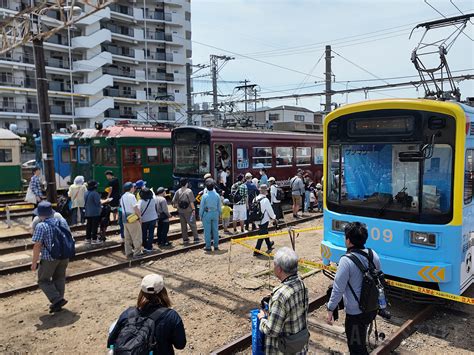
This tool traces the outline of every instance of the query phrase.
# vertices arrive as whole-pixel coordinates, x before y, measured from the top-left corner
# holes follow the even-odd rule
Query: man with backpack
[[[283,214],[281,206],[281,201],[284,197],[282,189],[277,186],[276,182],[274,177],[270,177],[268,180],[270,187],[270,201],[275,214],[277,220],[284,219]]]
[[[305,193],[305,187],[302,178],[302,171],[298,171],[296,175],[290,180],[290,185],[292,197],[292,203],[293,217],[295,218],[299,218],[298,213],[299,209],[302,204],[302,197]]]
[[[190,226],[193,236],[195,244],[200,241],[197,230],[196,221],[196,214],[194,202],[196,200],[192,191],[188,186],[188,180],[185,178],[180,178],[180,188],[175,193],[173,197],[172,202],[173,207],[177,208],[180,220],[182,237],[185,244],[189,243],[188,230],[188,225]]]
[[[276,216],[269,200],[267,197],[268,191],[267,185],[262,184],[259,188],[260,194],[255,197],[249,210],[249,218],[251,222],[255,222],[259,224],[259,228],[258,235],[263,235],[268,234],[268,227],[270,220],[275,220]],[[266,238],[262,239],[258,239],[255,249],[260,250],[264,239],[269,253],[273,248],[274,242],[270,241],[270,238]],[[259,256],[260,254],[254,251],[253,256]]]
[[[70,257],[74,256],[75,252],[74,240],[70,232],[67,222],[62,218],[54,218],[55,211],[53,210],[50,202],[46,201],[42,201],[38,205],[34,212],[39,218],[40,222],[35,226],[32,238],[34,243],[31,269],[34,273],[38,268],[38,285],[50,301],[49,312],[53,313],[61,311],[63,306],[67,304],[68,300],[64,299],[66,271]]]
[[[381,267],[378,255],[370,249],[364,248],[368,237],[367,227],[359,222],[354,222],[347,225],[344,230],[347,253],[341,257],[335,278],[330,299],[327,305],[327,319],[328,325],[332,323],[340,301],[343,297],[346,312],[345,331],[350,354],[368,354],[366,346],[366,335],[369,324],[375,319],[379,305],[380,286],[383,296],[383,275],[380,271]]]
[[[237,233],[237,223],[239,221],[242,233],[244,233],[244,223],[247,218],[248,199],[247,198],[248,193],[246,184],[244,182],[244,175],[239,174],[236,181],[231,188],[231,196],[233,204],[233,229],[234,233]]]

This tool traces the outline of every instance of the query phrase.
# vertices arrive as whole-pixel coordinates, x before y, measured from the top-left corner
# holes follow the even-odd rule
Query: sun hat
[[[50,202],[48,201],[41,201],[33,212],[34,215],[41,217],[48,217],[53,216],[55,212],[52,208],[52,206]]]

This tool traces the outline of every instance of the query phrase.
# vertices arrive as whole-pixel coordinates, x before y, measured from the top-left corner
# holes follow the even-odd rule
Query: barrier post
[[[8,227],[6,228],[11,228],[12,223],[10,213],[10,205],[6,205],[5,210],[6,214],[6,218],[7,222],[6,222]]]

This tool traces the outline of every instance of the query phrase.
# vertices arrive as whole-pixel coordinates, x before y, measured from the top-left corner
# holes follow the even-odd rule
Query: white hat
[[[248,171],[245,175],[246,180],[247,179],[252,178],[252,174],[249,172]]]
[[[268,190],[268,186],[265,184],[263,184],[259,186],[259,189],[262,190],[267,191]]]
[[[316,188],[322,188],[322,185],[319,183],[317,183],[316,186]]]
[[[203,178],[206,180],[207,179],[212,177],[213,176],[209,173],[206,173]]]
[[[271,177],[267,180],[270,182],[275,182],[276,181],[274,177]]]
[[[145,276],[142,280],[141,285],[141,289],[144,293],[153,294],[158,294],[164,287],[164,283],[163,278],[161,275],[155,274],[150,274]]]

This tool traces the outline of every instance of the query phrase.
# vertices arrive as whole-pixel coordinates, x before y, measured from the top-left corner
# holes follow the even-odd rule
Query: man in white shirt
[[[258,222],[259,228],[258,235],[264,235],[268,234],[268,227],[270,220],[275,220],[276,216],[271,205],[270,201],[267,197],[268,191],[267,185],[263,184],[259,188],[259,195],[253,200],[259,202],[262,215],[263,215],[262,219]],[[273,248],[274,242],[270,241],[270,238],[265,238],[257,240],[256,249],[260,250],[264,239],[265,240],[269,253]],[[259,256],[260,254],[254,251],[253,256]]]
[[[276,216],[276,219],[279,220],[284,218],[283,215],[281,205],[281,201],[277,198],[278,190],[278,186],[276,185],[276,181],[274,177],[270,177],[268,180],[270,187],[270,198],[272,207]]]
[[[130,182],[126,182],[123,186],[124,193],[120,200],[120,204],[122,211],[122,219],[124,226],[124,240],[125,254],[127,258],[138,257],[142,255],[142,238],[141,221],[140,219],[141,215],[139,207],[134,193],[135,189],[134,184]],[[127,217],[133,214],[134,214],[139,218],[134,221],[129,221]]]

